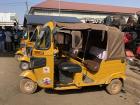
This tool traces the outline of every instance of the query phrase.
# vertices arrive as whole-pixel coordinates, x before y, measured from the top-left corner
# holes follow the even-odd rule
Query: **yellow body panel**
[[[32,54],[33,56],[38,57],[42,57],[46,58],[46,67],[34,69],[34,74],[36,78],[37,82],[40,87],[47,88],[54,88],[54,46],[53,42],[51,41],[51,45],[49,49],[47,50],[38,50],[34,48]],[[44,82],[46,79],[50,79],[51,80],[51,84],[46,85]],[[54,26],[53,25],[52,23],[51,23],[46,24],[50,27],[51,31],[52,31]],[[51,40],[52,40],[53,36],[51,33]],[[28,77],[30,77],[30,74],[32,72],[30,72]],[[44,70],[48,70],[47,72]],[[34,76],[31,75],[32,77],[30,79]]]
[[[121,60],[117,60],[103,61],[101,62],[100,67],[98,71],[99,72],[92,72],[85,67],[84,66],[82,63],[75,61],[77,60],[71,59],[72,62],[79,64],[82,68],[82,73],[76,73],[75,77],[74,81],[75,79],[75,84],[78,86],[87,86],[96,85],[105,84],[109,84],[111,80],[119,78],[120,79],[124,80],[126,78],[125,73],[126,68],[125,63],[122,63]],[[82,78],[83,75],[86,75],[90,80],[91,78],[91,82],[87,82],[89,83],[83,81]]]
[[[46,67],[35,69],[34,70],[34,74],[35,74],[38,81],[38,85],[41,87],[46,88],[54,88],[54,43],[51,41],[51,45],[49,49],[47,50],[43,50],[41,51],[34,49],[33,54],[37,56],[35,57],[45,57],[46,59]],[[54,27],[53,24],[51,22],[47,24],[50,28],[51,30],[52,32]],[[45,79],[49,79],[51,83],[47,85],[44,83]],[[51,31],[51,39],[52,41],[53,36]],[[47,72],[44,70],[48,70]]]
[[[29,40],[29,36],[27,40],[25,40],[26,46],[27,47],[34,47],[35,43],[36,42],[32,42]],[[18,60],[22,62],[23,61],[31,62],[30,61],[30,57],[24,54],[23,55],[23,56]],[[37,26],[35,30],[37,30],[37,35],[41,34],[40,33],[41,26]],[[32,55],[35,56],[37,55]],[[23,52],[22,51],[22,53],[23,53]]]
[[[23,55],[23,53],[21,49],[19,50],[14,54],[19,55]]]
[[[28,41],[27,43],[27,47],[34,47],[35,42],[32,42]]]
[[[23,62],[21,61],[30,62],[30,57],[29,57],[25,55],[23,57],[19,58],[19,61]]]
[[[28,76],[26,74],[25,78],[27,76],[29,78],[33,80],[35,80],[36,77],[37,82],[40,87],[47,88],[53,88],[56,90],[60,90],[75,89],[79,89],[84,86],[92,86],[97,85],[108,84],[114,79],[118,79],[125,80],[126,76],[125,75],[125,63],[121,63],[121,60],[115,60],[111,61],[103,61],[101,64],[99,71],[97,73],[91,72],[81,64],[79,63],[82,67],[82,71],[81,73],[77,73],[75,74],[73,84],[75,84],[75,86],[68,85],[68,86],[61,87],[57,88],[57,87],[55,88],[53,82],[54,84],[54,75],[55,77],[53,69],[54,64],[50,63],[47,63],[47,66],[43,68],[39,68],[34,70],[34,74],[31,74],[33,73],[29,71]],[[47,85],[43,83],[43,81],[45,78],[49,78],[50,79],[52,84],[51,85]],[[90,82],[86,82],[82,80],[83,76],[84,75],[85,75],[93,81]],[[52,62],[53,62],[52,58],[50,57],[48,57],[49,61]],[[45,73],[44,69],[49,69],[49,72]],[[75,63],[77,63],[78,62],[72,59],[71,61]],[[26,72],[28,72],[27,70]]]
[[[27,71],[23,71],[20,75],[21,77],[25,77],[30,79],[34,81],[35,82],[37,82],[36,78],[32,70],[25,70]]]

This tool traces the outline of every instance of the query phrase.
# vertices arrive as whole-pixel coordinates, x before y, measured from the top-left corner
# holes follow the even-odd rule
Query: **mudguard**
[[[19,55],[23,55],[23,52],[20,50],[19,50],[14,54]]]
[[[20,75],[20,77],[27,78],[28,78],[34,81],[35,82],[37,82],[37,80],[32,70],[25,70],[27,71],[23,71]]]
[[[22,61],[26,62],[30,62],[30,57],[26,56],[22,56],[24,57],[19,58],[19,61],[23,62]]]
[[[126,79],[126,75],[122,73],[116,73],[112,74],[106,81],[105,84],[109,84],[113,79],[122,79],[124,81]]]

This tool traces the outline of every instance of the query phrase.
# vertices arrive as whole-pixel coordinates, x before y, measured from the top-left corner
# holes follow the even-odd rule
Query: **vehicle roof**
[[[61,23],[57,22],[56,25],[58,27],[62,28],[63,29],[76,30],[102,30],[106,31],[110,29],[118,31],[120,31],[118,28],[109,26],[103,24],[99,24],[87,23]]]
[[[107,50],[106,48],[107,52],[107,60],[112,59],[120,59],[125,57],[124,46],[123,35],[124,35],[118,28],[104,25],[102,24],[84,23],[72,23],[74,24],[70,23],[71,24],[65,23],[57,23],[56,26],[63,30],[63,29],[65,30],[69,29],[67,30],[73,30],[71,31],[76,30],[97,30],[106,31],[107,33]]]
[[[48,22],[51,21],[59,22],[66,23],[81,23],[81,22],[78,18],[74,17],[70,17],[58,16],[49,16],[35,15],[25,15],[24,20],[24,26],[31,25],[43,25]]]

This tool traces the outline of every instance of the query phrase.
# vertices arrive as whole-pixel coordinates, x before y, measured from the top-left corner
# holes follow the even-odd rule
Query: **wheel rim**
[[[22,63],[22,64],[21,68],[25,70],[26,69],[28,69],[28,63]]]
[[[122,86],[118,83],[113,83],[115,84],[112,84],[111,88],[114,94],[115,93],[116,93],[120,91],[121,87]]]
[[[29,92],[35,89],[33,88],[35,87],[33,82],[29,81],[25,83],[24,87],[27,92]]]

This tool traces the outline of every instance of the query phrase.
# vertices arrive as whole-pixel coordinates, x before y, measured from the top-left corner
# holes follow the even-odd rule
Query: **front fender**
[[[125,74],[121,72],[122,73],[117,73],[113,74],[106,80],[105,84],[109,84],[113,79],[120,79],[125,80],[126,79],[126,75]]]
[[[23,54],[22,50],[19,50],[14,54],[19,55],[23,55]]]
[[[20,77],[27,78],[28,78],[34,81],[35,82],[37,82],[37,80],[35,76],[35,75],[32,70],[25,70],[27,71],[23,71],[20,75]]]
[[[30,62],[30,57],[26,56],[24,56],[19,59],[22,63],[22,61],[29,62]]]

